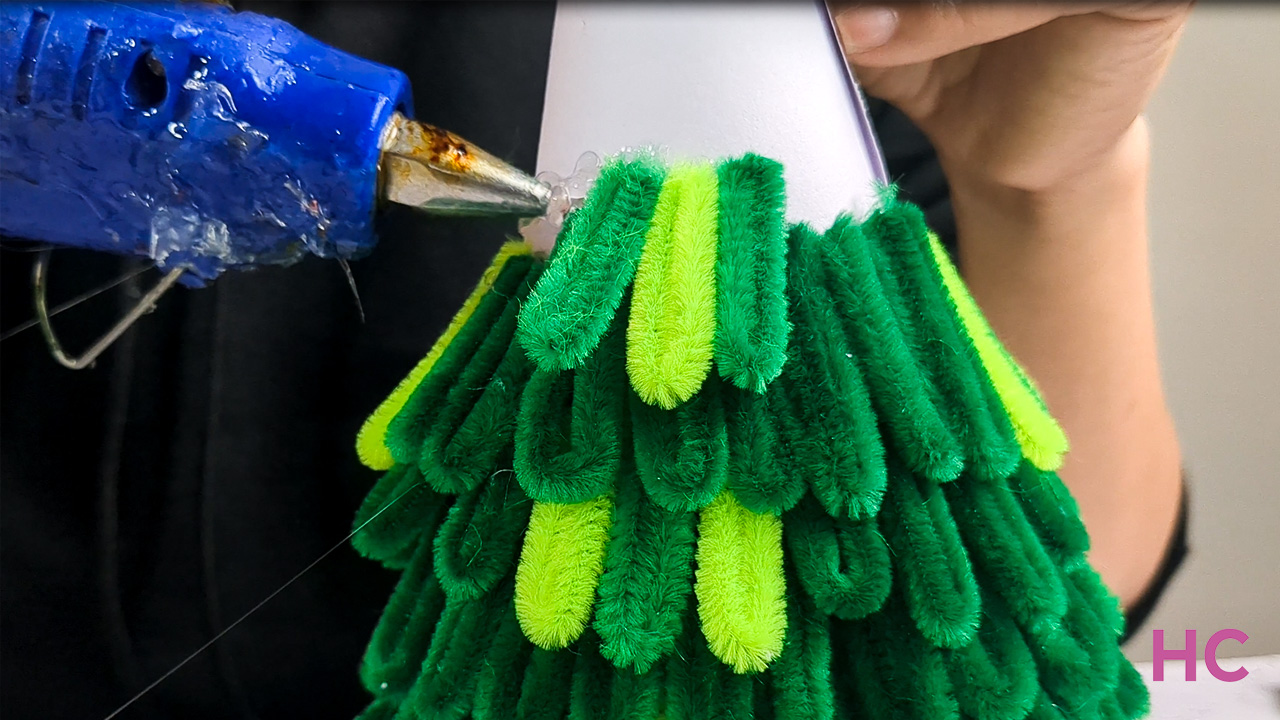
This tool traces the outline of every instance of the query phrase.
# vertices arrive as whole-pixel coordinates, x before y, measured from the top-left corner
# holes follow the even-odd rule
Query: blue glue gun
[[[382,200],[409,205],[434,213],[537,215],[544,211],[551,191],[527,175],[451,133],[412,120],[408,79],[399,71],[357,58],[318,42],[282,21],[208,2],[4,2],[0,12],[0,234],[17,239],[145,257],[186,285],[201,285],[226,269],[295,262],[305,254],[344,259],[360,257],[374,246],[373,215]]]

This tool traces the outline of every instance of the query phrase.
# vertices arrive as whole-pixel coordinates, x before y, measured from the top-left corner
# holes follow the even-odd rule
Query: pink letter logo
[[[1183,659],[1185,669],[1185,679],[1189,681],[1196,681],[1196,659],[1197,655],[1196,630],[1190,629],[1185,631],[1185,644],[1183,650],[1166,650],[1164,646],[1164,631],[1156,628],[1153,635],[1153,681],[1164,681],[1164,659]]]
[[[1164,663],[1166,659],[1184,661],[1185,681],[1195,681],[1197,673],[1197,656],[1196,629],[1185,630],[1184,648],[1180,650],[1164,648],[1164,630],[1156,629],[1153,633],[1153,681],[1164,681]],[[1215,679],[1225,682],[1235,682],[1243,679],[1250,673],[1243,667],[1231,671],[1223,670],[1218,662],[1217,655],[1218,646],[1225,640],[1234,640],[1242,644],[1248,640],[1248,636],[1242,631],[1234,629],[1223,629],[1213,634],[1207,643],[1205,649],[1205,664],[1210,673]]]
[[[1219,666],[1216,655],[1218,646],[1223,640],[1232,639],[1242,644],[1247,641],[1248,637],[1244,632],[1236,629],[1224,629],[1215,633],[1208,641],[1205,648],[1205,664],[1210,673],[1217,679],[1224,682],[1235,682],[1241,680],[1249,674],[1245,668],[1241,667],[1233,671],[1225,671]]]

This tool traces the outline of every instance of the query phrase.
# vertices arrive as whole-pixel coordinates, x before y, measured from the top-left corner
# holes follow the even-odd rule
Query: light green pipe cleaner
[[[1117,646],[1124,622],[1117,603],[1084,557],[1089,541],[1074,501],[1056,475],[1067,441],[1025,373],[997,341],[918,209],[886,192],[868,218],[842,217],[824,231],[786,223],[782,167],[750,153],[715,164],[664,166],[652,158],[610,160],[582,208],[571,213],[549,260],[507,245],[442,340],[373,416],[360,435],[362,458],[384,474],[359,510],[353,544],[361,553],[402,574],[359,671],[373,698],[362,720],[832,720],[849,717],[907,720],[1133,720],[1148,712],[1147,690]]]

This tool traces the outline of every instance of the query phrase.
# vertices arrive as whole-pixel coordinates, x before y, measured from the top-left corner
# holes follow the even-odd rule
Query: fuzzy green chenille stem
[[[516,432],[515,470],[522,487],[531,498],[542,502],[565,503],[583,502],[609,492],[620,470],[624,449],[629,446],[630,412],[624,367],[625,333],[620,321],[626,317],[620,313],[615,319],[615,327],[605,336],[596,352],[577,369],[560,371],[536,370],[530,379],[522,395]]]
[[[450,499],[437,493],[428,486],[414,464],[397,464],[385,473],[366,497],[357,513],[354,525],[358,530],[352,539],[353,547],[365,557],[379,562],[390,569],[403,569],[421,541],[430,544],[436,529],[450,505]]]
[[[519,691],[534,647],[523,635],[512,604],[505,608],[501,620],[494,630],[492,642],[483,668],[477,682],[473,712],[474,720],[509,720],[515,716],[520,699]]]
[[[1048,554],[1028,523],[1006,485],[975,481],[948,485],[944,491],[963,540],[977,571],[994,581],[991,590],[1001,596],[1015,619],[1024,626],[1061,619],[1067,610],[1066,589]]]
[[[418,547],[395,589],[374,632],[360,667],[360,676],[365,688],[375,695],[404,695],[412,685],[420,670],[446,599],[431,569],[431,548],[428,542]]]
[[[615,161],[605,165],[584,207],[569,217],[558,239],[554,256],[521,315],[519,341],[539,368],[555,371],[575,368],[590,355],[611,324],[626,291],[635,276],[645,236],[666,172],[656,161],[643,159],[632,161]]]
[[[843,216],[824,232],[785,223],[781,166],[751,153],[718,163],[687,164],[671,173],[655,158],[610,160],[582,207],[570,213],[550,260],[508,242],[444,335],[367,422],[358,445],[367,465],[384,470],[357,511],[353,544],[363,555],[401,574],[360,666],[360,679],[373,697],[360,720],[832,720],[849,717],[901,720],[1136,720],[1150,709],[1145,685],[1117,647],[1125,623],[1119,604],[1087,562],[1088,536],[1076,504],[1056,472],[1067,443],[1029,378],[999,344],[919,210],[887,193],[863,222]]]
[[[791,299],[798,325],[793,333],[796,361],[789,365],[787,389],[792,400],[793,410],[802,424],[802,432],[793,439],[792,457],[808,476],[812,492],[830,515],[842,517],[859,518],[874,516],[880,507],[886,481],[884,451],[868,392],[850,347],[840,331],[840,320],[831,310],[834,303],[821,281],[820,246],[824,239],[804,226],[797,226],[791,235],[790,274]]]
[[[605,566],[598,590],[594,626],[600,638],[600,653],[621,668],[631,668],[640,673],[646,672],[662,657],[670,653],[680,632],[683,612],[692,588],[696,515],[691,512],[670,512],[651,501],[633,470],[619,477],[609,545],[605,557]]]
[[[991,479],[1005,479],[1016,467],[1022,456],[1013,429],[984,373],[972,343],[964,332],[930,250],[922,213],[914,207],[890,200],[888,206],[874,213],[863,226],[869,240],[879,246],[879,277],[898,315],[905,337],[914,345],[935,391],[933,397],[953,435],[963,448],[967,465],[976,476]]]
[[[520,305],[540,271],[541,265],[537,265],[515,291],[503,312],[458,379],[442,401],[438,413],[426,430],[418,456],[418,464],[424,478],[439,492],[453,494],[465,492],[475,487],[495,471],[500,460],[509,453],[514,436],[520,393],[532,370],[532,365],[522,351],[512,343]]]
[[[772,675],[775,716],[790,718],[811,718],[815,720],[833,720],[835,711],[835,698],[830,669],[832,654],[830,619],[818,612],[811,599],[802,593],[791,593],[788,599],[787,629],[782,652]],[[787,579],[789,585],[795,586],[795,579],[793,575]]]
[[[716,262],[716,311],[715,358],[720,375],[737,387],[762,394],[768,384],[779,375],[786,360],[787,337],[790,331],[786,292],[786,226],[784,220],[785,193],[781,165],[775,161],[749,153],[741,157],[722,162],[718,168],[719,190],[719,247]]]
[[[876,257],[883,251],[849,218],[839,218],[826,235],[822,249],[826,264],[827,287],[853,353],[863,371],[871,399],[886,435],[884,444],[896,451],[911,470],[933,480],[943,481],[957,478],[964,467],[963,451],[947,426],[934,399],[935,393],[900,316],[895,311],[895,302],[881,281],[877,266],[886,263]]]
[[[980,617],[979,586],[949,507],[940,486],[912,476],[895,462],[891,464],[890,507],[880,514],[881,528],[894,554],[895,585],[902,589],[905,605],[921,634],[931,642],[941,647],[958,648],[972,642]]]
[[[637,272],[627,327],[627,371],[636,393],[645,401],[670,410],[692,397],[701,387],[711,368],[716,327],[717,177],[714,169],[705,163],[674,167],[660,193]]]
[[[494,324],[509,306],[514,295],[528,276],[534,265],[534,258],[527,256],[511,257],[503,267],[491,288],[479,301],[474,311],[441,354],[439,358],[388,425],[385,443],[396,463],[417,463],[424,437],[440,410],[446,396],[458,383],[483,343],[487,339]]]
[[[533,504],[523,493],[509,471],[457,499],[435,537],[434,548],[435,571],[445,593],[449,598],[476,599],[491,591],[511,570],[519,551],[522,531],[529,518]]]
[[[944,656],[958,705],[967,716],[992,720],[1018,720],[1026,716],[1034,706],[1039,689],[1034,661],[1023,637],[1000,601],[987,598],[984,602],[984,615],[976,640],[963,648],[945,651]]]
[[[631,404],[636,468],[648,494],[659,506],[675,512],[689,512],[707,506],[720,492],[728,480],[728,444],[723,403],[719,381],[713,377],[697,396],[674,410],[667,410],[648,404],[633,394]]]
[[[799,436],[798,432],[788,432],[796,421],[791,417],[777,417],[780,412],[791,413],[788,401],[780,384],[774,384],[763,395],[727,387],[722,397],[725,404],[726,436],[728,443],[728,488],[743,505],[754,512],[779,514],[793,507],[807,493],[808,485],[803,473],[791,471],[792,442],[786,438]]]
[[[834,518],[824,512],[815,499],[808,497],[799,507],[784,516],[785,535],[788,542],[789,558],[802,588],[823,613],[844,620],[859,619],[879,610],[890,590],[892,579],[889,551],[873,519],[853,520],[846,518]]]

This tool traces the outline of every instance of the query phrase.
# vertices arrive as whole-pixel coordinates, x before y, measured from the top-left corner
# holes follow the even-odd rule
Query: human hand
[[[845,54],[865,91],[898,107],[930,138],[953,185],[965,181],[1021,191],[1042,191],[1056,188],[1126,154],[1146,156],[1146,129],[1141,114],[1161,75],[1185,23],[1193,2],[1000,3],[984,4],[951,1],[883,4],[830,3]]]

